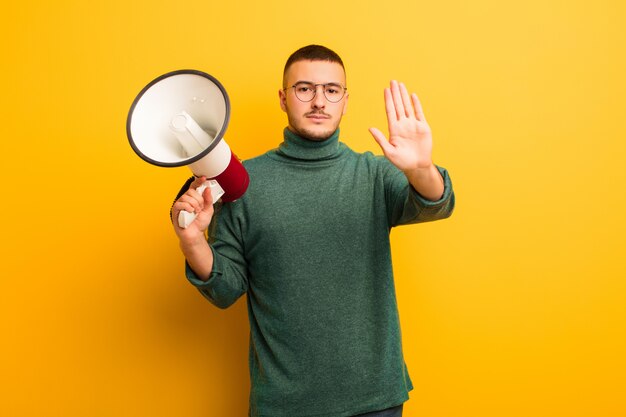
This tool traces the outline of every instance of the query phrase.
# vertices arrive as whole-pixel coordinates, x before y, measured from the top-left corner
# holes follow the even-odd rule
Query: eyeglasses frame
[[[313,97],[309,100],[302,100],[294,90],[294,93],[297,99],[302,102],[310,102],[316,98],[317,92],[317,87],[320,86],[324,87],[323,90],[323,94],[326,100],[331,103],[337,103],[341,101],[345,96],[347,92],[347,87],[335,82],[325,83],[318,83],[316,84],[311,82],[305,81],[297,81],[293,86],[282,88],[285,93],[288,89],[295,88],[299,84],[305,83],[308,84],[312,84],[314,88],[313,93],[314,91]],[[326,96],[325,87],[331,85],[340,87],[343,89],[343,93],[341,97],[336,101],[332,101]]]

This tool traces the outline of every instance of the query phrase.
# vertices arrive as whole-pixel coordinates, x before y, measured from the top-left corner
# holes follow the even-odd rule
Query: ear
[[[279,97],[280,105],[281,109],[285,112],[287,112],[286,103],[286,92],[281,89],[277,92],[279,93]]]
[[[346,92],[345,96],[343,100],[344,100],[344,106],[342,111],[342,115],[345,115],[347,111],[348,101],[349,95],[350,94]]]

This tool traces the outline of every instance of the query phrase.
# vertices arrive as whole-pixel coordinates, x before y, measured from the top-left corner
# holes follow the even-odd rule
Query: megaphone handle
[[[217,181],[211,180],[196,188],[196,191],[202,196],[207,187],[210,187],[212,196],[212,204],[218,201],[220,197],[224,194],[224,191]],[[178,221],[179,227],[183,228],[187,228],[195,219],[197,217],[196,213],[180,210],[178,217]]]

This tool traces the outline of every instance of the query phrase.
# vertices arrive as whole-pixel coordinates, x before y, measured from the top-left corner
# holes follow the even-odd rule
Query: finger
[[[194,210],[192,211],[201,211],[204,205],[204,201],[200,195],[196,190],[190,190],[178,199],[179,202],[189,204]]]
[[[387,155],[391,152],[393,151],[393,146],[390,144],[385,136],[379,129],[375,128],[369,128],[369,130],[372,135],[378,144],[381,148],[384,154]]]
[[[407,90],[406,86],[402,83],[400,83],[399,88],[403,104],[405,111],[405,116],[408,117],[414,117],[415,115],[415,111],[413,106],[411,102],[411,99]]]
[[[192,189],[196,189],[207,181],[206,176],[199,176],[201,177],[196,177],[194,181],[191,183],[189,188]]]
[[[186,202],[177,202],[173,207],[172,212],[172,216],[173,218],[177,218],[180,211],[186,211],[192,213],[196,212],[195,211],[194,207],[190,204]]]
[[[422,108],[421,103],[417,95],[418,94],[413,93],[411,96],[412,102],[413,100],[413,105],[415,109],[415,114],[418,120],[423,121],[427,120],[426,119]]]
[[[398,119],[396,110],[390,89],[386,87],[384,90],[385,106],[388,122],[390,124]]]
[[[406,117],[405,109],[402,101],[402,97],[400,91],[399,86],[397,81],[393,80],[391,83],[391,93],[394,105],[396,112],[396,118],[399,119],[402,117]]]
[[[415,117],[415,110],[413,107],[413,103],[411,103],[411,96],[409,96],[409,92],[404,84],[405,83],[400,83],[400,94],[402,97],[402,104],[404,105],[405,115],[407,117]]]

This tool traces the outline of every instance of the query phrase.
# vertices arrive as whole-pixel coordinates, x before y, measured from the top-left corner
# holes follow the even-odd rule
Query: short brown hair
[[[317,61],[325,61],[337,63],[345,70],[343,62],[339,55],[330,49],[324,46],[312,44],[299,49],[290,55],[285,65],[283,73],[283,80],[285,80],[285,76],[290,66],[295,62],[304,60]]]

